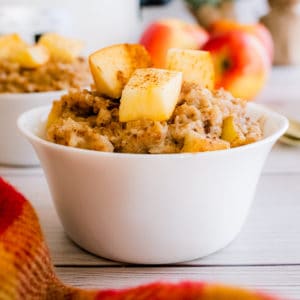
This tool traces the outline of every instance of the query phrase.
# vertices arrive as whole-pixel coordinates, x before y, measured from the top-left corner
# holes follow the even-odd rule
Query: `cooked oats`
[[[21,68],[19,64],[6,60],[0,60],[0,93],[22,93],[41,92],[61,90],[67,90],[71,88],[76,88],[89,86],[91,82],[91,77],[87,61],[83,58],[78,58],[71,63],[64,63],[57,61],[48,61],[46,64],[34,69]]]
[[[182,89],[180,98],[171,118],[167,121],[138,120],[125,123],[119,122],[119,100],[106,99],[93,91],[72,91],[54,103],[51,114],[51,122],[47,130],[47,139],[52,142],[73,147],[103,151],[127,153],[179,153],[184,151],[185,139],[189,136],[199,139],[201,145],[206,144],[202,151],[213,150],[216,144],[215,150],[239,146],[254,142],[262,138],[263,134],[261,120],[251,119],[246,113],[246,101],[234,98],[231,94],[223,90],[211,91],[195,85],[184,84]],[[222,140],[223,121],[229,117],[233,117],[239,134],[237,138],[230,142]]]

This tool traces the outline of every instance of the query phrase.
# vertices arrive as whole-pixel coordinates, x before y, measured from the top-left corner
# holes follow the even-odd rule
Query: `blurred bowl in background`
[[[66,91],[52,91],[50,92],[28,93],[6,93],[0,94],[0,139],[1,143],[0,150],[0,164],[20,166],[31,166],[38,165],[39,161],[34,152],[31,146],[20,133],[17,128],[17,119],[21,113],[34,107],[51,104],[53,100],[58,99]]]

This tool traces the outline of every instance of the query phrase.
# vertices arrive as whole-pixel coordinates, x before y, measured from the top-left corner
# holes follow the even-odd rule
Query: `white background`
[[[172,17],[177,17],[194,22],[195,21],[187,10],[182,0],[174,0],[169,4],[164,6],[148,7],[140,11],[139,8],[139,0],[88,0],[84,1],[80,0],[75,1],[69,0],[0,0],[0,33],[4,33],[15,31],[20,33],[29,40],[32,36],[32,32],[56,31],[83,39],[87,44],[86,51],[91,51],[100,47],[114,43],[125,42],[133,42],[137,40],[143,28],[151,22],[159,18]],[[242,21],[247,22],[254,20],[266,11],[266,0],[238,0],[239,14]],[[26,13],[21,9],[17,15],[15,8],[13,11],[14,16],[12,18],[9,8],[16,5],[25,7]]]

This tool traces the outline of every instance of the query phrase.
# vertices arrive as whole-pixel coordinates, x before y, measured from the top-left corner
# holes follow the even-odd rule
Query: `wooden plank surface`
[[[106,267],[100,268],[56,268],[59,277],[65,282],[80,287],[105,289],[114,288],[123,288],[156,281],[161,281],[174,282],[188,280],[194,280],[212,282],[219,282],[267,292],[279,296],[286,297],[283,299],[300,299],[300,266],[267,266],[263,267],[255,266],[248,266],[242,267],[237,267],[164,267],[156,267],[140,268],[136,267],[124,268],[111,268]]]
[[[263,170],[263,174],[278,173],[282,174],[291,173],[300,173],[300,147],[296,148],[291,146],[284,145],[280,143],[277,143],[272,150],[267,160]],[[300,108],[299,113],[300,115]]]

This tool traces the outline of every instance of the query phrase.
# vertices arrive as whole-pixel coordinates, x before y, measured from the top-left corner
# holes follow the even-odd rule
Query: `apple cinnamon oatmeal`
[[[148,119],[143,119],[125,122],[119,122],[119,113],[120,101],[101,96],[99,92],[85,90],[81,91],[72,91],[54,103],[48,119],[47,132],[47,140],[58,144],[80,148],[111,152],[134,153],[169,153],[194,152],[226,149],[252,143],[262,138],[263,134],[261,121],[249,117],[246,113],[246,101],[235,98],[223,90],[211,91],[194,84],[184,83],[182,87],[180,97],[170,118],[165,121],[155,121]]]
[[[61,90],[67,90],[71,88],[78,88],[84,86],[88,86],[91,82],[90,74],[87,62],[84,58],[80,57],[69,63],[58,61],[50,61],[36,68],[24,68],[17,63],[9,60],[0,60],[0,93],[22,93],[41,92]]]
[[[80,54],[83,46],[82,42],[74,39],[64,37],[58,34],[52,33],[46,33],[40,38],[38,42],[32,45],[27,43],[17,34],[13,34],[5,35],[0,37],[0,93],[23,93],[40,92],[64,90],[88,86],[91,82],[91,78],[87,61]]]

